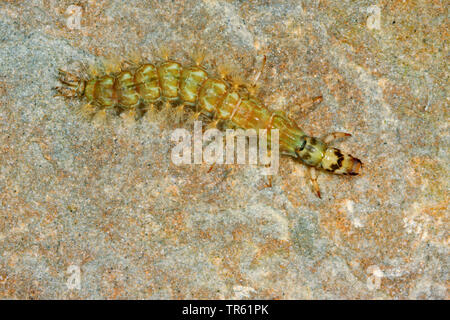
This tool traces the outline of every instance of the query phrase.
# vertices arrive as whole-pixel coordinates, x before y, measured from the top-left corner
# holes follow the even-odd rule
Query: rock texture
[[[134,1],[34,1],[1,1],[0,14],[0,297],[4,299],[135,299],[390,299],[448,299],[449,184],[448,7],[444,1],[357,1]],[[128,124],[118,118],[99,128],[75,115],[76,104],[53,96],[52,87],[57,85],[57,68],[75,69],[79,63],[91,64],[112,56],[123,58],[137,51],[153,59],[164,48],[179,61],[186,61],[196,48],[204,51],[210,64],[234,66],[242,78],[252,78],[264,53],[268,62],[260,80],[259,97],[273,109],[285,110],[309,133],[319,136],[332,131],[352,132],[353,137],[335,143],[364,161],[363,176],[342,177],[321,173],[318,179],[324,199],[320,200],[311,191],[305,167],[284,157],[272,188],[262,188],[266,181],[260,167],[244,165],[222,165],[208,173],[209,165],[174,166],[170,158],[172,126],[163,121]],[[324,102],[308,111],[297,107],[307,98],[323,94]]]

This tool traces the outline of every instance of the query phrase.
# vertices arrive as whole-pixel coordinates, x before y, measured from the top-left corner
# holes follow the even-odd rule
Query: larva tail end
[[[361,173],[362,166],[362,162],[358,159],[348,154],[342,152],[336,148],[327,148],[327,149],[321,163],[322,168],[335,174],[349,175],[353,176],[357,175]]]

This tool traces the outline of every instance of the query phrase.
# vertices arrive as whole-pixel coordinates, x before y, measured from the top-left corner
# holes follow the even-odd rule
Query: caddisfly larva
[[[332,140],[351,135],[343,132],[334,132],[321,139],[309,136],[302,130],[283,112],[270,110],[240,85],[231,80],[219,77],[211,77],[199,63],[185,66],[175,61],[168,60],[158,64],[146,63],[133,63],[129,67],[116,72],[97,76],[88,76],[82,77],[60,70],[60,81],[64,86],[56,88],[61,96],[86,100],[87,104],[82,107],[83,113],[91,115],[105,114],[106,110],[114,110],[119,114],[125,111],[136,117],[140,117],[159,104],[175,104],[174,111],[180,119],[186,108],[194,109],[196,118],[201,116],[210,120],[214,126],[231,127],[244,129],[268,129],[267,137],[270,142],[270,130],[279,129],[279,152],[298,160],[309,166],[311,180],[315,193],[321,198],[315,169],[322,169],[335,174],[346,175],[358,175],[362,165],[360,160],[333,147],[327,146]],[[310,104],[318,103],[322,101],[322,96],[311,99]],[[254,85],[261,73],[261,68],[252,85]]]

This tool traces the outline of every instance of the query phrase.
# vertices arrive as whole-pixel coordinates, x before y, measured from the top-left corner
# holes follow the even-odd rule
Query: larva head
[[[306,164],[317,168],[321,168],[334,174],[353,175],[358,175],[362,164],[360,160],[342,152],[338,148],[329,147],[322,141],[313,137],[304,136],[299,141],[298,147],[295,150],[298,157]]]

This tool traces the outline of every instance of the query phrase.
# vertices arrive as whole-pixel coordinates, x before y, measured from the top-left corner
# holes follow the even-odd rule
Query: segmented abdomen
[[[221,120],[235,127],[246,129],[268,129],[268,137],[270,141],[270,129],[279,129],[280,152],[291,155],[295,155],[295,148],[300,137],[304,136],[304,132],[300,129],[281,112],[273,112],[264,107],[262,103],[255,98],[237,89],[222,79],[210,78],[205,70],[198,66],[184,67],[175,61],[167,61],[158,66],[151,64],[145,64],[132,71],[123,71],[114,76],[108,75],[87,81],[84,94],[87,99],[102,108],[119,106],[126,109],[136,107],[141,104],[151,104],[162,100],[171,101],[179,100],[186,105],[196,106],[198,112],[203,114],[211,120]]]

